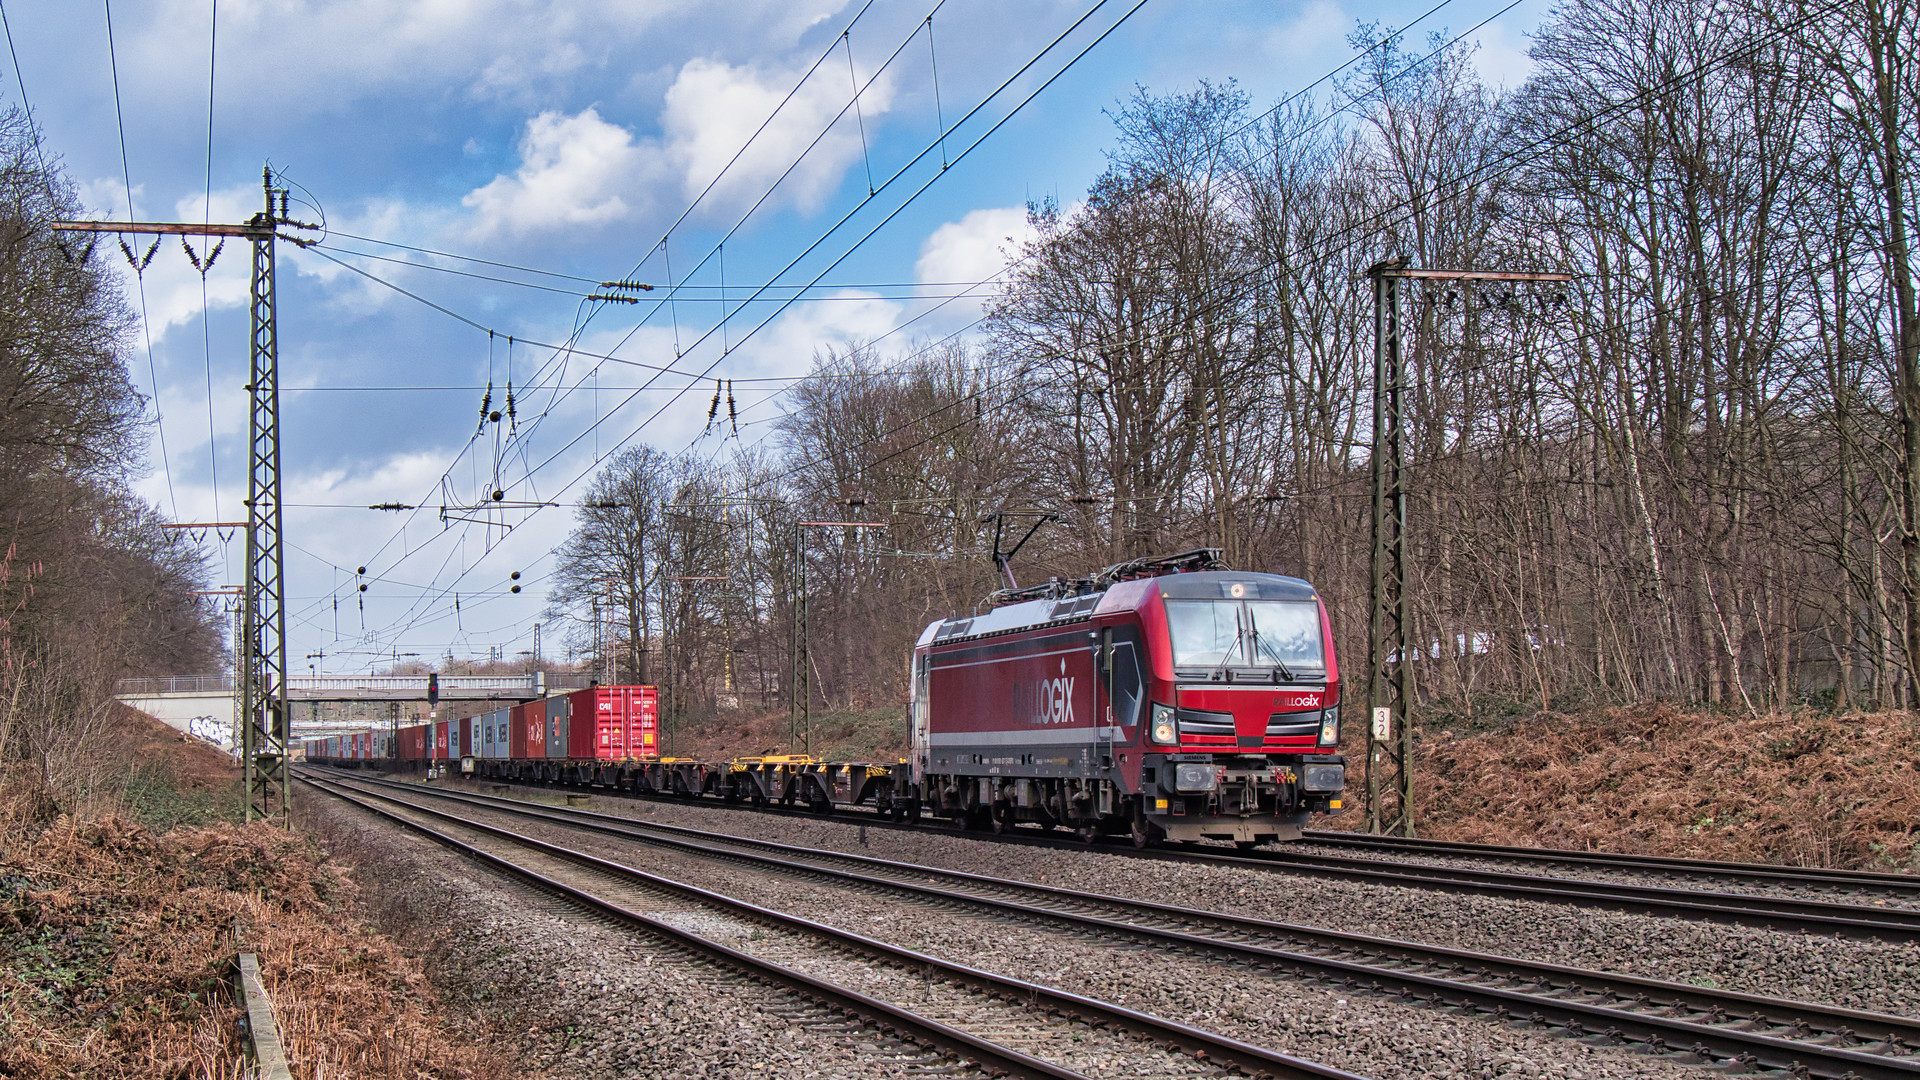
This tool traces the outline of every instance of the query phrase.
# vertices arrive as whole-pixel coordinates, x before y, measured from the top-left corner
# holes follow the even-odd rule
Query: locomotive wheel
[[[1146,819],[1143,807],[1136,801],[1131,817],[1129,835],[1135,849],[1145,849],[1164,837],[1164,832]]]
[[[1012,804],[1005,802],[1000,802],[995,804],[990,812],[991,827],[993,832],[997,834],[1004,834],[1010,831],[1015,827],[1016,821]]]
[[[1075,829],[1075,835],[1084,843],[1090,846],[1094,844],[1098,835],[1095,827],[1091,825],[1084,825]]]

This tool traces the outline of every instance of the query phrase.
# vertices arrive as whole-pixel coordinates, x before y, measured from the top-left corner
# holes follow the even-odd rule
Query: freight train
[[[891,763],[833,763],[800,756],[766,756],[711,763],[659,756],[657,703],[652,687],[596,687],[471,718],[401,729],[396,739],[373,733],[308,742],[309,761],[414,769],[441,767],[473,776],[810,807],[870,806],[901,821],[936,815],[964,827],[1006,830],[1021,822],[1074,830],[1088,840],[1103,834],[1129,834],[1134,842],[1228,840],[1244,846],[1297,838],[1311,813],[1338,813],[1346,777],[1340,753],[1340,677],[1325,605],[1312,585],[1298,578],[1226,570],[1210,548],[1169,557],[1124,562],[1092,576],[996,593],[987,612],[929,623],[915,643],[910,663],[909,757]]]

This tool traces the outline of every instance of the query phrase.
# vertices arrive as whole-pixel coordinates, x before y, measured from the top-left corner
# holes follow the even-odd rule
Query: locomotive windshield
[[[1317,604],[1309,602],[1258,600],[1170,600],[1165,600],[1174,666],[1182,668],[1259,667],[1319,673],[1326,669]]]

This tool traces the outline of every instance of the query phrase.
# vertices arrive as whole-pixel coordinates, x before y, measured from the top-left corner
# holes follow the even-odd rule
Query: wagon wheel
[[[1090,824],[1078,826],[1074,831],[1077,838],[1085,844],[1091,846],[1096,842],[1098,834],[1096,828]]]

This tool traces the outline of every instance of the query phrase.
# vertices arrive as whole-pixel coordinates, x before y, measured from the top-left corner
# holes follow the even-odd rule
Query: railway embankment
[[[1920,872],[1920,713],[1749,715],[1653,704],[1570,713],[1429,710],[1415,755],[1420,833],[1436,839],[1599,850],[1833,868]],[[813,734],[816,755],[836,760],[892,760],[905,753],[906,724],[897,710],[816,715]],[[677,734],[676,753],[711,760],[787,750],[788,716],[742,712],[719,715]],[[1365,759],[1362,729],[1349,725],[1343,750],[1356,766]],[[1364,775],[1357,766],[1349,772],[1348,807],[1361,806]],[[1362,815],[1352,809],[1316,827],[1360,828]]]
[[[239,1076],[246,1049],[233,973],[239,952],[254,952],[297,1077],[467,1077],[482,1080],[508,1075],[513,1064],[445,1019],[446,1009],[417,961],[364,923],[365,901],[350,873],[309,837],[267,825],[238,826],[237,770],[225,755],[142,717],[129,716],[102,740],[116,749],[110,782],[96,784],[91,797],[62,805],[23,775],[0,778],[0,1022],[0,1075],[23,1078]]]
[[[1573,715],[1549,714],[1455,720],[1432,725],[1417,750],[1417,803],[1422,834],[1437,839],[1573,848],[1833,868],[1920,872],[1920,715],[1908,713],[1755,716],[1689,711],[1658,704]],[[1335,827],[1357,827],[1357,814],[1330,822]]]

